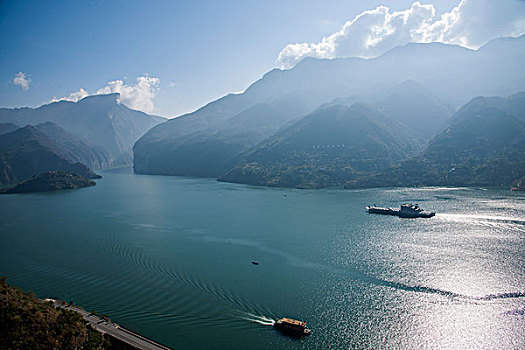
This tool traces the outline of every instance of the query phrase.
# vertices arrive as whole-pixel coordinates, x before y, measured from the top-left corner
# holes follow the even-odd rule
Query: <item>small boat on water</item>
[[[407,204],[409,203],[401,205],[400,209],[389,208],[373,206],[367,206],[366,209],[368,213],[374,214],[391,215],[398,216],[404,218],[429,218],[435,216],[435,212],[431,212],[422,210],[417,204]]]
[[[288,318],[282,318],[277,320],[274,324],[274,328],[286,334],[299,337],[311,334],[311,330],[306,328],[306,322],[301,321]]]
[[[259,265],[259,262],[257,261],[252,261],[252,264],[255,265]]]

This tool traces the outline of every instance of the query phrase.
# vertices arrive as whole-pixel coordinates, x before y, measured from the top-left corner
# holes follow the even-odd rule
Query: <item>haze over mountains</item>
[[[269,138],[264,142],[240,157],[238,164],[218,179],[224,181],[283,187],[310,188],[337,186],[361,174],[374,173],[389,167],[419,151],[422,146],[412,134],[399,124],[368,105],[357,103],[350,107],[339,105],[321,108],[310,114]]]
[[[18,183],[31,177],[48,171],[61,170],[80,175],[86,178],[95,178],[99,177],[84,164],[77,161],[73,155],[73,146],[64,149],[59,143],[52,139],[36,127],[29,125],[0,135],[0,186],[13,185]],[[50,129],[49,125],[40,125],[45,129]],[[52,128],[58,128],[58,126],[52,126]]]
[[[70,141],[75,138],[98,150],[98,158],[88,162],[95,169],[127,165],[131,164],[133,159],[132,152],[133,143],[153,126],[165,120],[165,118],[148,115],[142,112],[131,109],[120,103],[119,93],[89,96],[77,102],[61,101],[43,105],[37,108],[18,108],[14,109],[0,108],[0,123],[12,123],[22,126],[29,124],[34,125],[51,122],[57,125],[66,131],[68,135],[62,134]],[[54,135],[53,138],[62,139],[61,135]]]
[[[306,58],[290,70],[274,69],[252,84],[244,93],[227,95],[192,113],[168,120],[131,109],[121,103],[119,94],[89,96],[77,102],[61,101],[35,108],[0,109],[0,185],[11,185],[46,171],[70,171],[86,177],[96,176],[91,170],[134,164],[135,173],[213,177],[220,180],[258,185],[305,188],[448,184],[453,185],[510,185],[525,175],[524,146],[525,95],[518,91],[525,91],[525,37],[495,39],[477,50],[439,43],[411,44],[395,48],[374,59],[353,58],[326,60]],[[479,98],[477,96],[507,96],[511,97]]]
[[[453,112],[475,96],[506,96],[525,89],[525,36],[517,38],[504,38],[493,40],[477,50],[439,43],[411,44],[395,48],[381,56],[371,59],[352,58],[328,60],[306,58],[290,70],[272,70],[241,94],[228,95],[205,106],[194,112],[165,122],[154,127],[138,140],[134,147],[134,165],[136,173],[217,177],[221,180],[274,186],[309,187],[341,186],[373,174],[377,174],[422,151],[427,143],[432,147],[456,141],[443,138],[443,130],[458,132],[457,140],[463,137],[460,125],[448,121]],[[506,154],[510,149],[505,147],[500,151]],[[511,174],[522,174],[519,168]]]
[[[458,111],[450,121],[447,127],[432,140],[422,154],[402,162],[398,165],[375,175],[359,179],[348,183],[347,188],[358,187],[399,186],[431,185],[472,186],[505,186],[516,182],[525,176],[525,91],[505,98],[497,97],[479,97],[472,100]]]
[[[87,96],[78,102],[61,101],[35,108],[0,109],[0,186],[10,186],[46,172],[64,171],[82,177],[78,184],[91,183],[86,179],[99,177],[90,169],[100,169],[132,164],[131,148],[134,142],[150,128],[165,119],[130,109],[119,102],[119,94]],[[69,181],[68,177],[58,177],[53,175],[40,177],[36,183],[41,183],[46,179],[65,179]],[[44,188],[64,188],[57,182]]]
[[[257,104],[244,110],[221,123],[221,119],[232,113],[226,109],[216,110],[214,106],[210,106],[211,111],[206,111],[195,116],[191,115],[181,117],[182,124],[180,129],[178,123],[165,123],[166,128],[157,128],[151,131],[137,142],[134,149],[136,159],[135,166],[136,171],[156,174],[206,176],[215,177],[223,173],[235,164],[235,157],[241,152],[257,144],[274,133],[287,123],[307,112],[308,108],[299,100],[294,98],[285,98],[266,103]],[[236,94],[225,97],[235,100]]]

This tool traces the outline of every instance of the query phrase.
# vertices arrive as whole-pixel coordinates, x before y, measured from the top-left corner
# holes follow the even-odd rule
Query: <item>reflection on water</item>
[[[505,191],[461,188],[439,188],[336,191],[304,191],[262,188],[220,183],[211,180],[168,177],[137,176],[127,172],[107,172],[95,188],[49,194],[0,196],[0,240],[0,274],[8,276],[8,280],[43,297],[52,296],[74,301],[88,309],[110,314],[115,321],[178,349],[268,349],[279,348],[316,349],[339,348],[380,349],[512,349],[525,348],[525,242],[525,197]],[[367,214],[363,207],[373,203],[397,207],[401,202],[418,202],[422,208],[438,212],[434,218],[410,220]],[[306,320],[314,334],[306,339],[295,340],[273,331],[274,319],[285,316]]]

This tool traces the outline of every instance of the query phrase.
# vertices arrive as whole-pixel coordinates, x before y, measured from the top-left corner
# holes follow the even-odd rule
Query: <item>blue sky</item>
[[[157,79],[148,82],[154,84],[153,94],[148,97],[155,104],[150,108],[152,113],[171,117],[193,110],[214,99],[231,92],[242,91],[266,72],[280,64],[277,59],[282,49],[293,43],[316,43],[340,29],[343,24],[366,10],[373,9],[382,4],[388,6],[391,12],[409,9],[414,1],[401,0],[376,2],[368,0],[298,1],[249,0],[225,1],[0,1],[0,107],[37,106],[54,98],[61,98],[82,88],[93,94],[111,81],[121,80],[132,89],[137,77],[146,76]],[[453,9],[460,0],[440,0],[433,3],[437,17]],[[15,84],[13,80],[20,71],[28,85]],[[313,55],[311,50],[298,54],[292,50],[293,62],[306,55]],[[315,54],[321,57],[327,53]],[[327,55],[336,55],[335,51]]]

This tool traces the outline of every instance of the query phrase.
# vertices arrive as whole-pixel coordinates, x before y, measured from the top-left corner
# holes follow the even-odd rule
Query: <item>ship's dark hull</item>
[[[310,330],[308,329],[296,329],[289,327],[278,326],[274,326],[275,329],[288,336],[299,338],[300,338],[304,336],[310,335]]]
[[[377,207],[368,206],[366,209],[368,213],[375,214],[388,215],[397,216],[403,218],[430,218],[436,215],[434,212],[428,212],[424,211],[418,212],[404,212],[398,209],[388,208]]]
[[[377,214],[388,215],[392,215],[399,216],[399,214],[400,210],[391,208],[370,207],[366,207],[368,213]]]
[[[274,324],[274,328],[283,333],[289,336],[296,337],[302,337],[310,334],[311,330],[306,328],[306,323],[285,318],[277,320]],[[296,324],[292,324],[285,320],[296,322]]]

